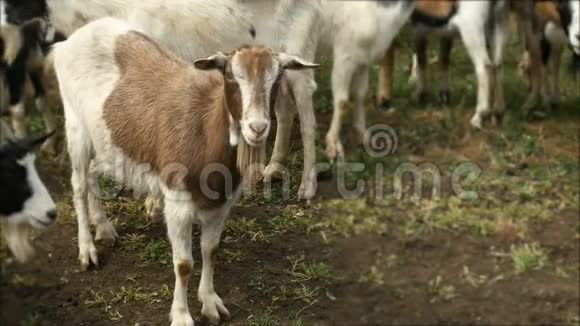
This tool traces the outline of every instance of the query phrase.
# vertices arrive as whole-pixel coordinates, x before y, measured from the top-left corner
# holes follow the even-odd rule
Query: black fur
[[[31,137],[27,139],[16,141],[10,141],[6,144],[0,145],[0,217],[4,217],[21,211],[26,200],[32,196],[32,190],[28,182],[27,173],[26,168],[19,164],[18,160],[24,158],[26,154],[30,153],[47,139],[56,133],[54,131],[50,133]]]
[[[457,12],[457,3],[452,6],[451,12],[445,17],[438,17],[427,15],[416,10],[414,10],[411,16],[411,20],[413,24],[419,24],[424,25],[430,27],[439,28],[447,26],[449,22]]]
[[[557,4],[558,11],[560,16],[561,23],[566,35],[569,35],[570,31],[569,30],[569,26],[572,20],[572,12],[570,0],[556,0]]]
[[[27,169],[18,163],[18,160],[23,158],[29,150],[20,143],[10,143],[0,147],[0,216],[8,216],[22,210],[24,204],[32,195],[32,191],[27,180]]]
[[[580,55],[575,53],[572,53],[572,56],[570,65],[569,70],[571,74],[572,74],[574,78],[580,78]]]
[[[541,51],[542,61],[544,65],[547,65],[551,54],[551,45],[549,41],[547,39],[543,38],[540,41],[540,47]]]
[[[3,0],[6,4],[5,10],[6,12],[7,20],[10,24],[20,25],[29,20],[36,17],[48,17],[48,12],[47,5],[45,0]]]
[[[40,96],[44,95],[44,90],[41,79],[37,72],[30,72],[27,66],[28,60],[34,51],[39,51],[42,43],[43,25],[42,21],[38,19],[33,19],[23,24],[20,28],[22,40],[22,45],[15,59],[10,65],[4,64],[4,72],[8,86],[10,99],[9,100],[10,105],[14,105],[22,101],[27,74],[30,74],[35,90],[36,96]]]

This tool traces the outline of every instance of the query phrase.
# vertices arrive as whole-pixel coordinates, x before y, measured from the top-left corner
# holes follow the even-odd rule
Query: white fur
[[[226,49],[231,49],[246,44],[261,44],[274,50],[294,54],[310,61],[314,59],[319,33],[320,0],[264,0],[242,1],[220,0],[156,0],[146,1],[130,0],[126,1],[118,0],[48,0],[50,18],[56,29],[69,34],[89,21],[106,16],[112,16],[129,20],[133,27],[144,32],[165,45],[188,61],[192,61]],[[304,150],[304,165],[301,185],[299,189],[299,198],[309,199],[314,196],[316,188],[316,177],[314,173],[315,157],[315,119],[312,100],[312,96],[317,87],[314,78],[314,72],[307,70],[286,73],[292,90],[300,119]],[[279,166],[286,158],[289,147],[290,128],[283,128],[277,133],[275,149],[270,162],[270,167]],[[285,106],[290,101],[282,99],[277,102],[276,113],[280,124],[291,126],[289,111]],[[252,38],[249,31],[252,26],[256,29],[256,39]],[[267,169],[267,173],[275,173],[276,168]]]
[[[343,154],[343,148],[339,138],[344,113],[344,105],[350,98],[350,94],[354,94],[356,101],[356,109],[354,119],[355,128],[364,142],[366,128],[366,114],[364,103],[368,89],[368,79],[369,69],[372,64],[385,54],[391,43],[413,11],[414,5],[402,1],[396,4],[386,6],[375,1],[323,1],[323,33],[321,33],[321,45],[328,50],[332,50],[334,60],[332,75],[333,107],[334,107],[332,123],[326,137],[327,151],[330,161]]]
[[[571,4],[572,14],[572,19],[569,28],[569,39],[571,46],[572,44],[573,49],[576,54],[580,55],[580,0],[570,0]]]

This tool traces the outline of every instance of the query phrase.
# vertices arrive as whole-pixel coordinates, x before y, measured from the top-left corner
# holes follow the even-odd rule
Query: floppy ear
[[[195,60],[194,64],[195,68],[202,70],[214,70],[212,69],[224,70],[226,66],[228,61],[228,57],[224,54],[220,52],[216,54],[208,57],[204,59]]]
[[[283,69],[294,70],[312,69],[321,66],[318,64],[309,62],[297,56],[285,53],[279,53],[274,55],[278,61]]]

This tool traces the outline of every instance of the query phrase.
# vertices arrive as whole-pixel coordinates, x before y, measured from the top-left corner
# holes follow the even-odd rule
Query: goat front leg
[[[490,110],[490,80],[492,67],[486,45],[485,30],[484,25],[475,23],[471,25],[464,25],[460,26],[460,32],[467,51],[474,65],[477,78],[478,87],[476,111],[470,122],[473,127],[480,129],[482,128],[482,121]]]
[[[494,95],[494,112],[495,122],[498,126],[502,124],[505,111],[504,82],[504,69],[503,65],[504,55],[507,39],[506,34],[507,22],[508,16],[505,14],[505,10],[501,10],[496,16],[496,18],[492,33],[493,33],[492,41],[493,61],[494,67],[493,71]]]
[[[290,108],[290,96],[287,94],[279,94],[275,106],[275,111],[277,122],[277,127],[274,148],[270,162],[264,171],[264,180],[282,179],[284,170],[283,164],[287,157],[290,143],[290,139],[296,111],[294,108]]]
[[[441,83],[439,91],[439,100],[442,105],[450,105],[450,74],[449,69],[451,53],[453,46],[453,37],[442,36],[440,42],[440,49],[439,62]]]
[[[558,107],[560,104],[560,64],[563,47],[560,43],[553,42],[551,45],[551,50],[547,65],[547,83],[549,86],[548,92],[550,107]]]
[[[298,72],[288,71],[288,75],[294,95],[297,109],[299,117],[303,144],[304,156],[304,163],[303,172],[298,194],[299,199],[308,201],[315,195],[317,184],[315,167],[316,159],[315,139],[316,131],[316,119],[314,114],[313,101],[313,95],[317,88],[317,85],[314,79],[314,73],[311,71],[304,71]]]
[[[377,96],[377,103],[379,110],[384,111],[388,111],[392,109],[392,92],[393,86],[395,53],[396,51],[394,42],[386,52],[382,60],[380,65],[379,76],[379,82]]]
[[[164,209],[166,218],[168,235],[172,248],[173,261],[175,277],[175,284],[170,315],[171,326],[193,326],[194,322],[190,313],[188,303],[188,286],[190,278],[193,273],[192,240],[193,203],[187,198],[187,194],[172,192],[164,195],[165,201],[165,205]]]
[[[344,116],[347,112],[350,91],[354,75],[357,69],[356,64],[347,57],[343,57],[339,55],[340,51],[335,51],[335,55],[332,72],[333,111],[331,124],[329,130],[326,135],[326,153],[329,160],[332,164],[338,158],[344,158],[344,149],[340,138],[340,134],[343,123]]]
[[[363,145],[367,140],[366,111],[365,102],[369,84],[369,66],[361,66],[357,71],[354,77],[353,82],[353,87],[355,88],[353,92],[355,97],[356,103],[354,121],[354,128],[356,132],[358,137],[358,141]]]
[[[202,304],[202,309],[201,313],[208,318],[211,323],[216,324],[220,322],[220,315],[229,318],[230,314],[228,310],[225,306],[222,300],[215,291],[214,284],[214,272],[217,252],[221,236],[224,226],[224,221],[230,210],[219,210],[215,212],[199,212],[198,216],[201,221],[201,251],[203,263],[201,277],[198,290],[198,297]]]

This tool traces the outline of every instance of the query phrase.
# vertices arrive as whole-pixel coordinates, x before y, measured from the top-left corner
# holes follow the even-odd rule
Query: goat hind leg
[[[112,246],[119,236],[118,235],[113,224],[107,218],[102,206],[100,195],[100,188],[98,184],[98,179],[97,172],[94,159],[90,164],[89,177],[89,183],[90,187],[87,193],[89,218],[92,224],[95,225],[96,229],[95,241],[99,241]]]
[[[361,66],[357,71],[354,77],[353,84],[353,93],[355,97],[356,103],[354,121],[354,128],[356,132],[358,137],[358,141],[363,144],[367,141],[366,137],[367,135],[366,116],[366,112],[365,101],[368,90],[369,82],[369,67],[365,66]]]
[[[88,136],[84,132],[82,125],[75,120],[72,114],[67,116],[67,123],[66,121],[68,149],[71,161],[71,166],[72,172],[71,181],[73,192],[73,202],[78,224],[78,234],[79,258],[81,266],[81,270],[86,270],[91,262],[97,267],[98,261],[97,250],[94,244],[89,225],[88,206],[88,184],[91,149]],[[68,104],[64,101],[65,106]]]

